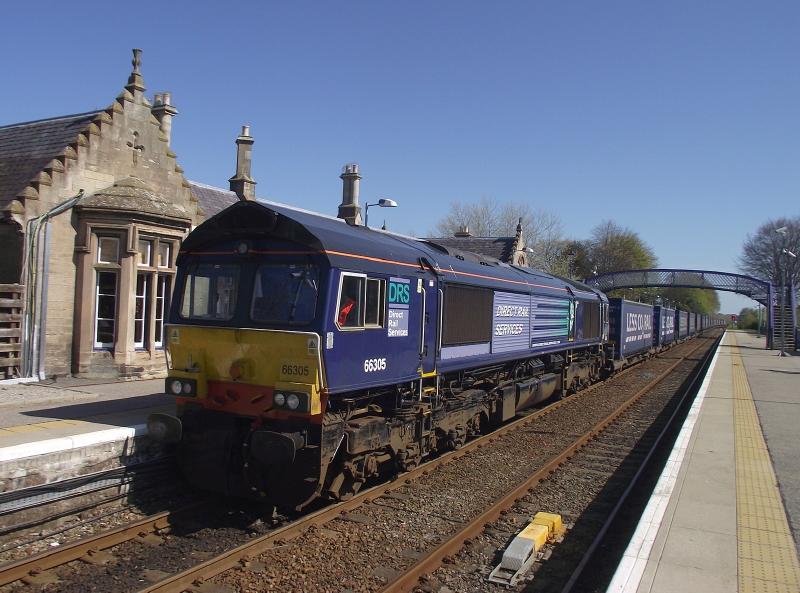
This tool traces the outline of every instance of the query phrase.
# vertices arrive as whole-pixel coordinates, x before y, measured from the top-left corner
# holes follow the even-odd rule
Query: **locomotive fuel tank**
[[[526,409],[551,398],[556,391],[561,389],[561,376],[553,373],[548,373],[534,379],[524,382],[516,384],[517,399],[516,410],[518,412]]]

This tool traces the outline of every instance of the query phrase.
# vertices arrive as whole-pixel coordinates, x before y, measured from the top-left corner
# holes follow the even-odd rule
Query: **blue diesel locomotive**
[[[196,228],[182,244],[167,334],[169,374],[165,389],[177,398],[177,415],[153,415],[148,424],[155,439],[178,442],[179,461],[187,478],[201,488],[262,500],[280,507],[301,508],[319,496],[347,499],[370,478],[408,470],[430,454],[460,447],[466,439],[510,419],[524,409],[553,396],[563,396],[603,377],[625,353],[609,337],[609,301],[602,293],[581,284],[431,242],[347,224],[341,220],[277,204],[248,201],[235,204]],[[633,321],[641,334],[652,328],[652,307],[649,324],[642,317]],[[653,345],[646,347],[630,353],[641,356]]]

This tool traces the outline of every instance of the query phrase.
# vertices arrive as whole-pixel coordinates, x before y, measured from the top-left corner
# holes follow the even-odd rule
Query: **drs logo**
[[[390,282],[389,285],[389,303],[393,303],[408,304],[410,300],[409,284]]]

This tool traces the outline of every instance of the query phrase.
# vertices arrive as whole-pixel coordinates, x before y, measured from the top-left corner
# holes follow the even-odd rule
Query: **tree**
[[[739,259],[739,267],[745,273],[761,279],[771,281],[774,285],[778,286],[783,284],[782,272],[785,268],[788,282],[796,284],[800,279],[800,258],[788,257],[782,254],[782,249],[787,249],[800,257],[800,216],[792,218],[783,217],[769,220],[762,224],[753,235],[748,235],[742,247],[742,253]],[[786,228],[785,234],[777,233],[776,229]]]
[[[449,213],[436,224],[436,232],[438,236],[450,237],[465,227],[475,236],[497,236],[502,226],[499,217],[500,206],[496,199],[484,196],[476,203],[453,202]],[[502,229],[507,233],[511,234],[511,229]],[[515,220],[514,229],[516,224]]]
[[[560,253],[564,243],[562,236],[563,231],[561,222],[557,215],[545,210],[533,208],[529,203],[502,203],[495,198],[483,196],[478,202],[473,203],[453,202],[449,213],[437,223],[434,233],[441,237],[449,237],[467,226],[473,236],[484,237],[515,236],[518,223],[522,218],[522,234],[529,252],[530,267],[550,272],[558,265]]]
[[[758,329],[758,314],[753,308],[743,308],[739,313],[737,319],[737,327],[740,329]]]
[[[657,265],[657,259],[651,247],[646,244],[634,231],[619,225],[607,219],[595,227],[588,242],[588,246],[593,273],[601,274],[607,272],[621,271],[625,270],[653,268]]]
[[[595,226],[588,240],[571,244],[574,256],[573,265],[576,277],[589,278],[597,274],[634,269],[654,268],[657,264],[657,259],[652,249],[635,232],[612,221],[606,220]],[[651,289],[624,289],[610,292],[610,296],[621,296],[628,299],[652,302],[657,294]]]
[[[706,314],[712,314],[719,311],[719,300],[717,292],[711,289],[691,288],[666,288],[659,290],[662,301],[668,303],[670,307]]]
[[[588,241],[571,240],[564,242],[559,254],[559,268],[561,270],[561,275],[583,280],[589,278],[593,275],[593,263],[591,257],[590,245]]]

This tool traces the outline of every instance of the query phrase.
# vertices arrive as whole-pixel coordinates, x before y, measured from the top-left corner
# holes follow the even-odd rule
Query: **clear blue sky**
[[[143,76],[149,92],[171,91],[180,113],[173,126],[173,147],[189,179],[225,187],[234,170],[234,139],[243,123],[252,125],[257,195],[333,214],[340,200],[340,166],[349,161],[362,165],[362,198],[392,197],[402,205],[396,210],[375,211],[373,219],[401,232],[427,233],[455,200],[472,201],[486,195],[509,201],[526,201],[559,214],[569,237],[584,238],[601,219],[612,219],[636,231],[654,248],[662,266],[734,271],[742,240],[767,218],[800,214],[800,12],[799,2],[681,1],[660,2],[352,1],[342,2],[133,2],[16,2],[3,7],[1,124],[90,110],[108,105],[127,81],[131,47],[143,48]],[[723,311],[737,310],[751,300],[723,296]]]

